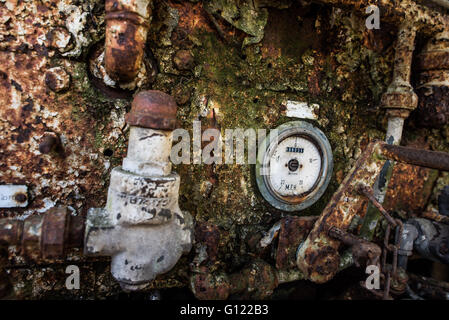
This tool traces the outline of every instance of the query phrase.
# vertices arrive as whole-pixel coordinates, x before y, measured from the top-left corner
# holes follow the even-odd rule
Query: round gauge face
[[[284,211],[297,211],[305,209],[317,201],[324,193],[329,183],[332,174],[333,164],[332,150],[329,142],[323,132],[308,122],[300,121],[293,121],[282,125],[272,131],[263,144],[263,148],[259,149],[256,168],[256,181],[263,197],[274,207]]]
[[[322,162],[321,152],[315,144],[304,136],[297,135],[287,137],[274,147],[269,157],[269,171],[267,180],[273,192],[281,198],[292,198],[288,200],[295,202],[311,191],[316,184],[320,177]]]

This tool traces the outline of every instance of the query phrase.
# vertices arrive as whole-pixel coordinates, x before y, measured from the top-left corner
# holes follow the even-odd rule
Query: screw
[[[56,92],[60,92],[65,90],[69,88],[70,84],[70,75],[61,67],[55,67],[47,70],[45,74],[45,82],[48,87],[53,91]]]
[[[64,153],[60,139],[55,133],[51,132],[45,132],[43,136],[41,141],[39,145],[39,152],[43,154],[47,154],[51,152],[52,151],[54,151],[62,155]]]
[[[20,203],[24,203],[27,199],[27,195],[22,193],[19,193],[15,195],[14,198],[16,201],[16,202]]]

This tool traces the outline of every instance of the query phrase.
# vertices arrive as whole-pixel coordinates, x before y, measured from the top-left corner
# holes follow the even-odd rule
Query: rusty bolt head
[[[56,92],[60,92],[65,90],[69,88],[70,82],[70,75],[61,67],[55,67],[47,70],[45,74],[45,82],[48,87],[53,91]]]
[[[57,27],[49,32],[47,35],[47,39],[49,42],[50,47],[57,49],[59,53],[64,53],[68,51],[73,48],[73,44],[72,37],[71,33],[65,28],[63,27]]]
[[[39,145],[39,152],[43,154],[47,154],[51,152],[53,150],[55,150],[60,143],[59,137],[54,133],[50,132],[46,132],[43,136]]]
[[[26,202],[27,198],[27,195],[24,193],[19,192],[21,193],[16,193],[14,196],[14,197],[16,201],[16,202],[21,203],[22,203]]]
[[[178,51],[177,51],[173,59],[173,61],[177,69],[183,71],[187,70],[191,70],[194,66],[194,58],[189,50],[180,50]]]
[[[147,91],[143,91],[137,94],[134,98],[130,112],[125,117],[126,121],[128,125],[161,130],[173,130],[176,126],[176,120],[177,106],[174,98],[160,91],[149,90]]]

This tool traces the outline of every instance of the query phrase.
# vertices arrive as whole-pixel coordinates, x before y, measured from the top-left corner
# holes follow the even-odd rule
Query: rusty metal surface
[[[176,117],[177,107],[176,102],[173,97],[162,92],[153,90],[149,90],[141,92],[135,96],[132,103],[131,110],[125,117],[126,121],[129,125],[155,129],[168,130],[173,130],[176,126]]]
[[[295,259],[296,261],[296,254],[298,246],[303,242],[311,230],[318,217],[301,217],[289,216],[280,220],[280,227],[276,251],[276,268],[280,270],[292,268],[296,266]]]
[[[422,52],[417,56],[417,68],[420,72],[417,83],[418,87],[417,91],[419,98],[419,104],[417,109],[413,116],[414,121],[417,125],[422,127],[441,128],[446,124],[449,116],[449,33],[448,31],[437,34],[429,40]]]
[[[334,238],[340,241],[346,245],[351,246],[352,255],[355,263],[357,267],[363,266],[374,265],[378,265],[382,251],[380,247],[376,244],[372,242],[367,241],[356,236],[348,233],[336,227],[332,227],[329,231],[329,235]]]
[[[192,290],[196,297],[201,300],[223,300],[227,299],[233,295],[238,295],[239,299],[265,299],[272,295],[274,289],[278,286],[279,282],[276,269],[269,264],[260,259],[256,259],[240,271],[229,275],[225,274],[212,274],[208,272],[207,268],[203,268],[201,272],[192,276],[191,283]]]
[[[182,108],[179,117],[183,127],[189,128],[192,120],[209,107],[215,109],[220,127],[255,127],[270,128],[280,121],[279,102],[286,98],[304,99],[317,98],[322,105],[319,122],[329,136],[338,160],[337,177],[326,196],[328,200],[359,155],[367,141],[384,136],[383,128],[375,127],[375,116],[366,113],[373,112],[380,94],[390,80],[393,38],[387,23],[402,21],[406,15],[417,21],[418,32],[432,33],[442,28],[442,15],[408,1],[397,3],[379,1],[386,23],[380,31],[372,31],[376,36],[385,40],[382,47],[366,44],[364,23],[347,10],[333,10],[331,5],[291,11],[278,5],[270,11],[265,37],[260,45],[240,48],[245,32],[224,20],[219,13],[206,14],[202,1],[156,1],[147,46],[151,48],[160,72],[153,82],[136,85],[138,90],[149,87],[171,93]],[[5,183],[26,184],[29,188],[29,204],[27,208],[0,210],[1,217],[16,217],[23,220],[32,214],[38,216],[54,205],[69,205],[80,215],[84,215],[88,207],[104,205],[108,172],[124,154],[127,131],[124,116],[130,105],[130,92],[121,96],[114,95],[114,90],[98,92],[88,74],[88,52],[105,36],[104,5],[101,1],[74,2],[70,0],[32,1],[27,2],[7,0],[0,5],[0,100],[1,104],[0,177]],[[214,187],[209,189],[202,167],[195,168],[182,166],[179,171],[185,184],[182,191],[183,205],[194,213],[197,221],[210,221],[231,235],[232,245],[222,250],[227,254],[237,252],[241,225],[247,225],[251,232],[255,227],[268,227],[280,214],[264,207],[252,190],[250,169],[244,167],[213,167]],[[47,297],[58,287],[63,286],[64,270],[59,266],[57,275],[30,265],[13,271],[19,290],[28,297]],[[60,290],[60,296],[104,297],[116,290],[107,268],[85,267],[86,287],[92,288],[79,294]],[[52,151],[42,154],[38,146],[48,132],[57,133],[66,152],[64,158]],[[155,286],[166,287],[187,285],[182,275],[190,260],[177,266],[177,271],[155,282]],[[362,18],[367,1],[325,1],[341,8],[359,8]],[[66,73],[62,82],[50,68],[62,67]],[[306,214],[320,215],[324,202]],[[10,264],[24,261],[14,253],[10,253]],[[440,133],[432,132],[430,139],[441,139]],[[75,243],[81,243],[75,231],[71,237]],[[309,37],[305,43],[291,39],[305,39],[304,34]],[[285,21],[282,29],[277,26],[280,20]],[[210,102],[203,105],[200,101],[204,97]],[[228,264],[234,268],[237,258]],[[335,39],[331,46],[326,39]]]
[[[395,211],[408,216],[413,215],[418,215],[425,210],[432,193],[435,182],[438,177],[438,171],[431,169],[411,165],[403,163],[396,163],[393,170],[383,205],[387,211],[391,212]],[[424,149],[428,149],[428,145],[427,145],[421,141],[416,141],[412,144],[408,143],[407,146]]]

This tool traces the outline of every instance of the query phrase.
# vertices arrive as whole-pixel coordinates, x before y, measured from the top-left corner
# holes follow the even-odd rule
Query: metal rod
[[[449,9],[449,0],[430,0],[437,4],[444,7]]]
[[[385,144],[382,147],[382,153],[386,158],[397,161],[407,163],[413,165],[435,169],[443,171],[449,171],[449,154],[444,152],[431,151],[406,147]]]
[[[373,205],[378,209],[391,225],[395,226],[398,224],[383,207],[377,200],[374,195],[373,189],[369,187],[362,184],[359,184],[358,189],[359,192],[368,198]]]

